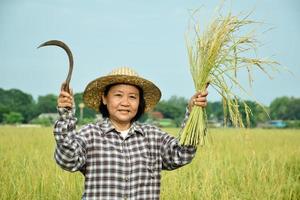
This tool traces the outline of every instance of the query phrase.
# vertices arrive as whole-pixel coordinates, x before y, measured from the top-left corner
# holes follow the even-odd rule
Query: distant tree
[[[15,124],[22,123],[23,119],[24,119],[21,113],[15,112],[8,112],[10,113],[5,113],[4,116],[4,123],[11,124]]]
[[[256,104],[255,108],[255,112],[254,117],[255,117],[257,122],[265,122],[269,120],[270,120],[270,112],[269,107],[264,105],[260,105]]]
[[[4,121],[4,115],[9,113],[10,111],[9,107],[7,105],[1,104],[0,105],[0,123]]]
[[[219,101],[215,101],[217,102],[208,102],[206,109],[206,114],[207,112],[208,119],[213,120],[223,120],[224,116],[223,110],[223,106],[221,102]]]
[[[281,97],[277,98],[271,102],[270,107],[270,112],[272,119],[292,120],[299,120],[300,118],[300,98],[289,97],[283,96],[285,97]]]
[[[272,119],[279,119],[286,120],[290,118],[289,109],[289,105],[291,102],[290,98],[285,96],[284,97],[280,97],[273,100],[270,105],[270,115]]]
[[[181,126],[180,125],[184,117],[188,100],[182,97],[173,96],[168,100],[163,100],[161,101],[155,106],[154,111],[158,111],[162,113],[165,118],[169,118],[174,120],[177,126]]]
[[[57,104],[57,96],[52,94],[50,94],[43,96],[39,96],[38,99],[36,109],[37,107],[37,112],[38,114],[45,113],[53,113],[57,112],[57,108],[56,110]]]
[[[288,114],[289,114],[288,118],[291,120],[300,120],[300,98],[295,98],[291,97],[290,99],[290,103],[288,105]]]
[[[268,119],[267,108],[268,107],[263,107],[255,102],[247,100],[245,102],[249,107],[251,110],[250,119],[250,123],[251,127],[256,127],[257,123],[266,121]],[[224,119],[224,116],[223,105],[221,101],[218,101],[214,102],[208,102],[208,104],[206,108],[206,112],[208,116],[208,119],[213,120],[219,120],[219,121]],[[243,103],[239,101],[239,109],[244,123],[246,126],[246,116],[245,107]]]
[[[35,109],[35,103],[31,95],[25,93],[20,90],[16,89],[5,90],[0,88],[0,121],[1,123],[4,119],[4,114],[8,114],[10,112],[14,112],[21,113],[23,117],[23,121],[21,122],[27,122],[31,120],[32,118],[36,116]]]
[[[263,107],[257,103],[256,102],[247,100],[245,102],[250,109],[251,111],[249,118],[250,116],[250,127],[256,127],[259,122],[263,122],[267,120],[268,119],[267,108],[265,107]],[[243,121],[245,125],[247,125],[246,116],[245,107],[243,103],[240,103],[240,113],[241,111]]]

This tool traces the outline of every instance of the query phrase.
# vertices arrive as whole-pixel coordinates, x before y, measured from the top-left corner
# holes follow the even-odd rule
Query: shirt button
[[[124,178],[125,181],[129,181],[129,178],[127,177]]]

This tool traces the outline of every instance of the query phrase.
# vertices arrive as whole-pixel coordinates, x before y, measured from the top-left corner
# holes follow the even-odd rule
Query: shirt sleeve
[[[76,132],[76,124],[77,120],[74,115],[75,111],[74,109],[70,110],[63,108],[58,108],[59,118],[56,122],[54,128],[54,135],[56,143],[55,154],[54,152],[54,157],[58,165],[59,165],[64,169],[69,171],[74,172],[81,169],[84,165],[86,161],[86,156],[87,142],[85,138],[82,134]]]
[[[163,169],[170,170],[176,169],[185,165],[191,162],[194,157],[196,153],[196,147],[190,146],[186,146],[180,145],[179,140],[179,139],[172,136],[166,133],[162,135],[162,145],[161,149],[162,153]],[[182,127],[184,127],[186,121],[187,121],[189,114],[188,110],[187,108],[185,117],[182,124]]]

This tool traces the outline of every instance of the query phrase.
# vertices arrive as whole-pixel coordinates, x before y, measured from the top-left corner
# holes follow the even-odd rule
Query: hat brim
[[[146,112],[154,108],[154,107],[159,101],[161,97],[161,92],[160,90],[155,84],[148,80],[141,78],[142,77],[123,75],[107,75],[109,76],[104,76],[96,79],[90,82],[85,89],[83,96],[83,100],[86,106],[95,110],[98,112],[99,111],[99,107],[102,102],[102,96],[106,87],[109,85],[121,83],[119,84],[127,84],[134,85],[139,87],[143,90],[145,103],[145,112]]]

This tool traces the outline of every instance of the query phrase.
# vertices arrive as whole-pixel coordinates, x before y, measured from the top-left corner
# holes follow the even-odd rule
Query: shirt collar
[[[99,122],[98,123],[98,124],[100,128],[103,132],[103,134],[105,134],[115,129],[110,120],[108,119],[110,118],[102,118],[104,119]]]
[[[136,121],[134,122],[133,123],[131,127],[133,133],[134,132],[135,132],[139,133],[144,136],[144,132],[140,123]]]
[[[98,124],[103,132],[103,134],[106,134],[116,129],[114,127],[113,125],[109,119],[110,118],[105,118],[100,122]],[[142,134],[140,135],[144,135],[144,132],[143,131],[140,123],[135,121],[131,126],[129,131],[129,135],[130,133],[134,133],[136,132]]]

